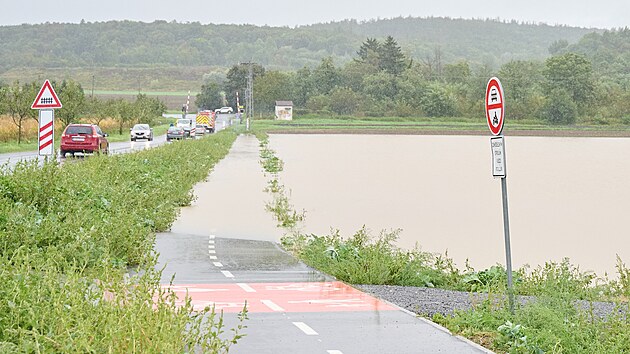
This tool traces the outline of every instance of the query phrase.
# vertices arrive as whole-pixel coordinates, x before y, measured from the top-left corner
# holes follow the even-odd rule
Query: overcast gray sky
[[[513,19],[531,22],[543,22],[551,25],[562,24],[574,26],[606,28],[630,26],[630,0],[430,0],[313,0],[309,1],[291,0],[187,0],[179,1],[145,0],[0,0],[0,25],[13,25],[27,23],[60,22],[100,21],[128,19],[149,22],[157,20],[197,21],[203,23],[229,23],[280,26],[291,26],[347,19],[364,20],[402,16],[424,17],[431,16],[446,16],[456,18],[490,18]]]

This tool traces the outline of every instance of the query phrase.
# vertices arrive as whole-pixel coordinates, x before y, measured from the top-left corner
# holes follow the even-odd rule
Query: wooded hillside
[[[482,20],[472,20],[441,18],[396,18],[363,22],[352,20],[292,28],[286,27],[261,27],[250,25],[222,25],[157,21],[152,23],[118,21],[72,24],[53,23],[0,27],[0,72],[20,67],[57,68],[63,67],[218,66],[228,67],[239,62],[252,60],[272,69],[286,70],[318,65],[323,57],[331,56],[339,63],[345,63],[353,57],[358,46],[368,37],[384,38],[387,34],[397,38],[409,57],[421,60],[438,52],[446,63],[464,59],[472,63],[486,64],[496,67],[512,59],[541,59],[547,56],[549,46],[556,41],[565,41],[571,45],[593,29]]]

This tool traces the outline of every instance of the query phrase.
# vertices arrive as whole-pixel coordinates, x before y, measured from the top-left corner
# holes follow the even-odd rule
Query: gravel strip
[[[473,293],[440,289],[436,288],[415,287],[384,285],[356,285],[357,288],[374,296],[392,303],[419,315],[430,318],[435,314],[452,315],[455,310],[469,310],[476,304],[482,303],[488,296],[486,293]],[[616,304],[607,302],[592,302],[592,308],[593,314],[601,319],[615,313],[620,314],[628,314],[628,308],[627,304],[623,309],[618,307]],[[591,312],[591,304],[587,301],[581,300],[576,302],[576,306],[587,312]],[[536,298],[531,296],[517,296],[518,303],[525,304],[536,300]]]

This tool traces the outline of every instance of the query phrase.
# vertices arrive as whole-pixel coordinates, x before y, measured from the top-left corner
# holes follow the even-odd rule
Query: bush
[[[423,109],[426,114],[431,117],[451,117],[457,115],[456,106],[457,108],[457,102],[442,86],[434,85],[429,88],[422,102]]]
[[[567,92],[560,90],[556,90],[552,92],[543,106],[541,112],[541,118],[547,122],[554,125],[567,125],[576,123],[578,109],[577,105],[572,99]]]

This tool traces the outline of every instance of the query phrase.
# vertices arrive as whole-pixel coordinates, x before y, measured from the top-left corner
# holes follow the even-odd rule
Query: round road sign
[[[500,82],[498,78],[492,76],[487,85],[485,100],[485,109],[488,125],[490,130],[493,135],[500,135],[503,129],[505,110],[504,93]]]

